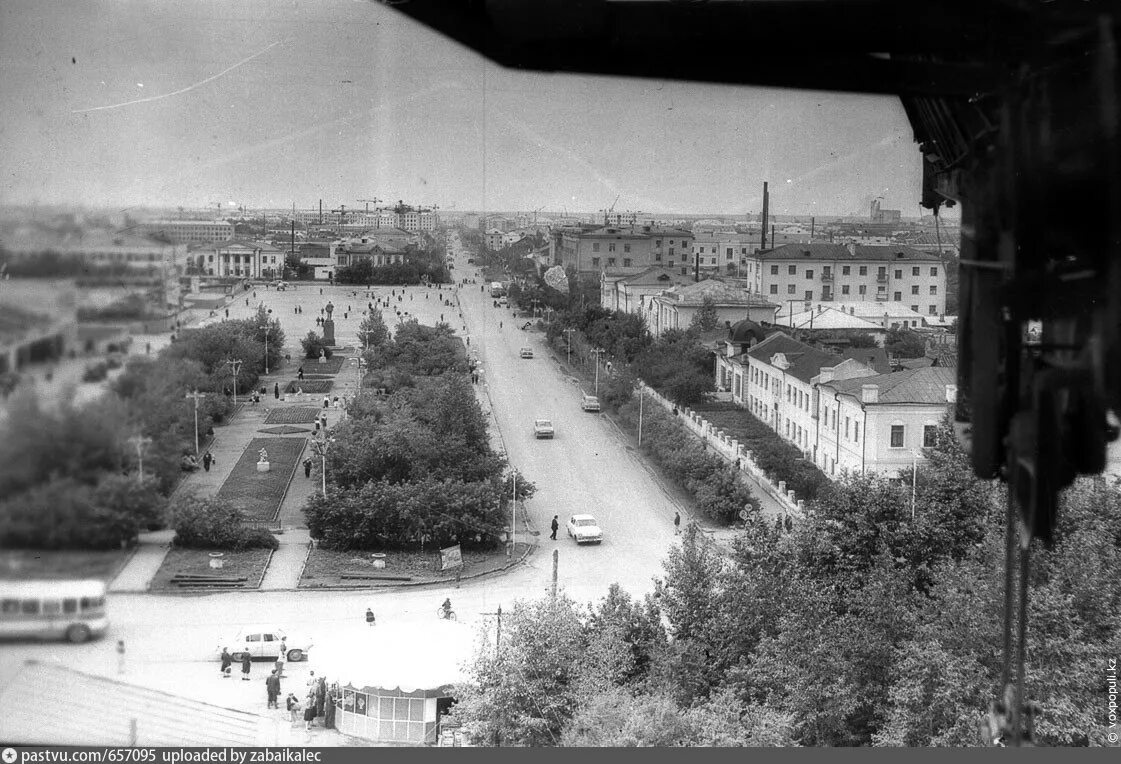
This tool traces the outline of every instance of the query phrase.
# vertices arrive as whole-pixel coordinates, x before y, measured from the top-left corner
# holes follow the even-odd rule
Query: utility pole
[[[567,363],[570,367],[571,363],[571,333],[576,330],[572,327],[563,330],[566,335],[567,343]]]
[[[312,440],[312,444],[314,451],[322,458],[322,493],[325,499],[327,495],[326,480],[326,456],[329,449],[330,445],[334,443],[334,438],[325,438],[321,440]]]
[[[233,402],[236,407],[237,401],[237,379],[243,360],[228,359],[224,362],[231,367],[233,375]]]
[[[638,389],[639,391],[639,403],[638,436],[638,445],[641,446],[642,439],[643,417],[643,410],[644,392],[641,384]]]
[[[511,537],[510,554],[511,556],[516,545],[516,504],[517,500],[516,495],[516,491],[517,471],[515,470],[512,476],[512,504]]]
[[[200,451],[199,442],[198,417],[198,403],[200,398],[205,398],[206,396],[197,390],[191,392],[186,394],[184,398],[189,398],[194,400],[194,416],[195,438],[195,446],[196,456],[198,456]]]
[[[484,612],[480,615],[489,616],[493,615],[497,617],[496,644],[496,657],[497,659],[500,649],[502,617],[502,607],[499,605],[496,612]]]
[[[147,446],[153,442],[151,438],[139,435],[129,437],[128,442],[136,448],[138,459],[138,482],[143,483],[143,453]]]
[[[557,590],[559,555],[559,550],[553,549],[553,556],[552,580],[551,591],[551,601],[555,605]]]
[[[596,356],[595,377],[595,395],[598,395],[598,385],[600,355],[606,351],[603,349],[597,348],[592,351]]]

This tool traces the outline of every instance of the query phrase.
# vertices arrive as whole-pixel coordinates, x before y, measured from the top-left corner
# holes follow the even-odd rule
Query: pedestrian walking
[[[310,732],[311,724],[315,717],[316,709],[314,699],[314,691],[312,691],[306,701],[303,714],[303,718],[305,723],[305,731]]]
[[[117,671],[118,675],[123,675],[125,672],[125,644],[123,640],[118,640],[116,645],[117,661]]]
[[[279,400],[280,396],[280,392],[278,383],[274,383],[274,398],[278,400]]]
[[[210,451],[208,450],[202,458],[203,467],[206,472],[209,472],[211,465],[215,460]]]
[[[376,623],[376,619],[374,614],[371,608],[368,608],[365,615],[365,619],[368,626],[374,626]]]
[[[290,721],[293,726],[298,722],[302,715],[302,707],[299,698],[293,693],[289,693],[286,701],[290,716]]]
[[[554,515],[550,526],[551,530],[550,540],[556,540],[559,528],[558,515]]]
[[[225,312],[225,318],[228,319],[229,315],[229,311],[227,307],[224,312]]]
[[[680,528],[681,518],[679,512],[675,511],[674,523],[675,531],[675,535],[680,535]]]
[[[286,643],[283,639],[280,645],[278,656],[275,663],[277,676],[279,677],[283,677],[283,673],[287,650]]]
[[[279,677],[275,668],[266,679],[267,703],[267,708],[278,708],[278,698],[281,690]]]
[[[231,668],[233,660],[232,657],[227,648],[223,647],[222,652],[220,657],[221,661],[220,671],[222,678],[229,678],[231,674]]]
[[[328,409],[330,405],[330,400],[328,396],[324,396],[323,403],[323,409]]]
[[[302,365],[298,368],[297,373],[297,379],[301,381],[304,379],[304,371]]]
[[[242,678],[243,681],[250,681],[251,659],[248,646],[246,646],[242,654],[241,664]]]
[[[312,461],[310,457],[306,457],[303,462],[304,471],[306,479],[311,477]]]
[[[151,350],[151,344],[150,342],[146,342],[146,354],[150,354]]]

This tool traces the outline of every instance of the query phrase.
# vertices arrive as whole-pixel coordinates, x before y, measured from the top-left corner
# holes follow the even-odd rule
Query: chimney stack
[[[861,403],[877,403],[879,386],[875,384],[864,384],[861,388]]]
[[[762,250],[767,250],[767,230],[769,210],[769,200],[768,183],[764,181],[763,200],[763,205],[761,219],[761,229],[762,231],[761,246]]]

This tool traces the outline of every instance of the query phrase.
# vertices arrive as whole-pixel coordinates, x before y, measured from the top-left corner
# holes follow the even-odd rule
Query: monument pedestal
[[[326,346],[332,347],[335,345],[334,326],[333,320],[328,318],[322,323],[323,331],[323,341]]]
[[[256,468],[258,472],[270,472],[270,463],[266,461],[260,461],[256,464]]]

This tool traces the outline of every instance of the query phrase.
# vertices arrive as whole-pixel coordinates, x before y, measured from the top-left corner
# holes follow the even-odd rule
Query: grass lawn
[[[2,550],[0,554],[0,579],[50,579],[89,578],[110,580],[117,574],[132,555],[132,550],[87,551],[79,550]]]
[[[171,584],[170,580],[178,574],[211,574],[227,576],[245,576],[248,580],[243,588],[258,588],[264,576],[272,553],[270,549],[254,549],[236,552],[222,550],[190,549],[172,548],[150,584],[150,590],[179,591],[187,588]],[[222,551],[224,564],[221,569],[213,569],[209,567],[210,559],[209,553],[213,551]]]
[[[265,420],[265,424],[308,424],[313,423],[319,417],[320,407],[315,407],[299,406],[295,407],[275,408],[271,409]]]
[[[370,551],[334,551],[314,547],[311,552],[300,578],[299,587],[304,588],[356,587],[394,585],[411,582],[382,582],[360,579],[342,579],[343,574],[383,574],[389,576],[412,576],[411,583],[444,580],[454,575],[454,571],[438,571],[440,558],[438,550],[423,553],[412,551],[385,551],[385,568],[374,569]],[[462,575],[468,576],[502,569],[507,563],[520,557],[530,545],[518,543],[514,555],[508,559],[503,546],[489,552],[475,551],[464,551],[462,556],[464,564]]]
[[[306,394],[324,394],[329,392],[333,386],[332,380],[312,380],[306,379],[301,381],[293,381],[288,383],[282,391],[286,394],[294,394],[301,390]]]
[[[300,457],[306,446],[305,438],[254,438],[248,445],[217,494],[219,498],[231,500],[241,509],[249,520],[271,522],[275,519],[291,478]],[[257,472],[256,466],[261,448],[266,448],[271,467],[269,472]]]
[[[327,359],[325,363],[320,364],[317,359],[302,358],[297,366],[302,365],[305,375],[310,374],[328,374],[333,375],[339,373],[346,360],[344,356],[338,353],[334,353],[331,358]]]

